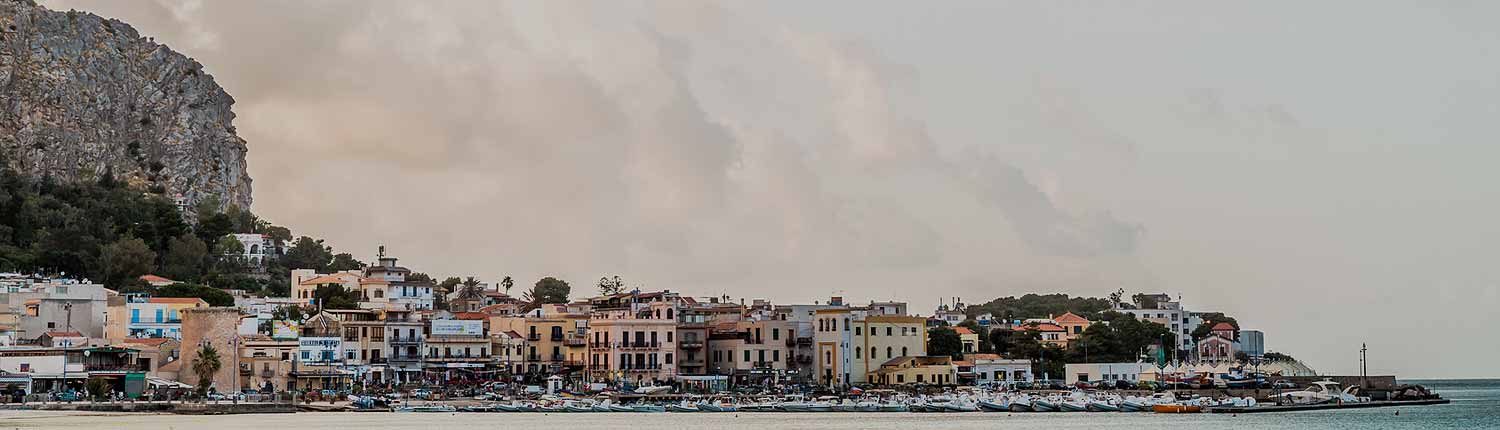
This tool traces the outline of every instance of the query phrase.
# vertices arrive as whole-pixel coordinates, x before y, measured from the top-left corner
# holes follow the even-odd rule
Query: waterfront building
[[[283,254],[283,248],[267,235],[255,233],[237,233],[228,235],[238,241],[242,247],[239,251],[238,257],[254,272],[264,272],[266,260]]]
[[[77,331],[90,338],[103,338],[105,324],[108,319],[108,297],[115,295],[114,291],[109,290],[98,284],[68,279],[50,279],[29,282],[26,286],[6,295],[14,316],[15,325],[6,328],[13,333],[15,338],[33,340],[47,332],[58,331]]]
[[[1072,385],[1078,382],[1125,381],[1133,385],[1143,380],[1154,380],[1158,369],[1153,363],[1136,362],[1132,363],[1071,363],[1065,365],[1065,384]]]
[[[300,301],[299,305],[318,308],[315,298],[316,290],[320,287],[335,285],[341,286],[347,291],[360,291],[360,281],[363,277],[358,271],[350,270],[326,274],[318,274],[310,269],[292,269],[290,277],[292,297]]]
[[[1196,348],[1198,359],[1205,362],[1215,363],[1234,360],[1237,344],[1235,337],[1238,330],[1232,325],[1226,322],[1220,322],[1211,328],[1210,335],[1199,341]]]
[[[1051,320],[1027,320],[1014,329],[1017,331],[1026,331],[1035,330],[1039,336],[1039,340],[1043,343],[1065,348],[1068,343],[1067,330],[1062,327]]]
[[[147,377],[170,380],[175,380],[177,375],[163,375],[160,371],[161,367],[178,359],[180,352],[180,341],[176,339],[162,338],[128,338],[112,342],[115,347],[133,349],[138,351],[136,363],[140,370],[145,372]]]
[[[966,314],[966,307],[959,299],[955,297],[951,306],[945,303],[941,304],[936,308],[933,318],[943,322],[950,326],[956,326],[968,318]]]
[[[240,358],[239,368],[240,386],[245,389],[266,392],[274,392],[295,389],[295,379],[292,375],[295,362],[299,361],[300,344],[298,339],[275,339],[269,336],[257,335],[243,337],[238,353]]]
[[[1035,380],[1032,370],[1032,361],[1028,359],[1007,359],[998,354],[986,353],[964,354],[962,362],[970,366],[971,378],[965,378],[965,370],[960,362],[955,362],[960,381],[964,381],[980,385],[1012,385],[1019,382],[1031,382]]]
[[[742,307],[729,303],[721,302],[720,298],[716,297],[703,301],[684,299],[685,303],[677,315],[677,357],[678,375],[683,376],[710,376],[709,358],[712,354],[709,342],[716,327],[720,324],[735,324],[744,318]],[[773,310],[772,317],[776,317]]]
[[[1140,304],[1118,303],[1113,310],[1117,312],[1133,315],[1138,319],[1154,322],[1170,329],[1178,338],[1177,350],[1183,350],[1190,351],[1194,350],[1195,343],[1190,334],[1203,322],[1202,317],[1203,313],[1186,311],[1179,300],[1174,300],[1170,295],[1162,293],[1141,296]]]
[[[513,374],[542,378],[548,375],[567,374],[584,370],[589,349],[586,337],[589,333],[590,316],[584,314],[568,313],[566,306],[538,308],[521,316],[492,314],[489,318],[492,333],[514,332],[522,336],[519,346],[522,350],[520,362],[512,361],[509,365]]]
[[[611,383],[624,382],[635,385],[668,383],[677,377],[676,353],[677,314],[681,297],[669,291],[646,293],[635,292],[592,299],[594,310],[589,321],[588,342],[589,350],[588,363],[590,381]]]
[[[932,385],[955,385],[957,381],[957,369],[951,357],[945,356],[902,356],[885,361],[871,371],[865,379],[879,385],[913,385],[917,384]]]
[[[814,313],[816,322],[814,337],[816,352],[814,357],[817,382],[822,385],[836,387],[865,383],[867,376],[887,361],[900,357],[926,355],[926,318],[894,315],[868,315],[868,310],[851,308],[820,309]]]
[[[475,313],[457,313],[450,319],[435,319],[428,322],[428,333],[424,343],[427,353],[424,359],[424,378],[434,381],[449,381],[469,379],[475,379],[490,362],[491,341],[487,335],[485,327],[488,315]]]
[[[731,384],[767,386],[786,380],[792,359],[790,352],[795,346],[795,335],[794,324],[788,321],[771,319],[720,323],[711,330],[708,343],[709,374],[727,376]]]
[[[849,309],[840,297],[835,296],[830,299],[827,304],[815,303],[810,305],[804,304],[783,305],[774,307],[774,313],[778,319],[789,321],[794,324],[793,328],[797,334],[791,354],[795,356],[792,368],[787,371],[794,381],[803,384],[811,384],[819,382],[819,363],[814,359],[818,354],[814,340],[817,317],[815,312],[828,309]],[[901,308],[905,308],[904,303]]]

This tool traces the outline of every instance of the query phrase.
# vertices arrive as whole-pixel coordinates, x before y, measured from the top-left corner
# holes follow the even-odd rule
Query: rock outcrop
[[[179,197],[189,204],[213,197],[223,205],[234,204],[248,209],[251,202],[251,180],[245,168],[246,142],[235,134],[233,100],[196,61],[142,36],[126,23],[78,11],[51,11],[29,0],[0,0],[0,157],[20,172],[62,180],[92,180],[106,174],[153,192]]]

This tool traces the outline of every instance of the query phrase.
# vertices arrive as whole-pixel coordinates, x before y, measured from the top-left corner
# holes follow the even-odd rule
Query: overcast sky
[[[522,285],[555,274],[586,293],[601,275],[621,275],[630,285],[702,295],[767,297],[779,302],[905,300],[927,315],[943,296],[974,303],[1033,291],[1102,296],[1113,290],[1178,293],[1192,310],[1227,312],[1248,329],[1265,330],[1268,349],[1294,354],[1324,373],[1355,373],[1361,341],[1370,343],[1371,371],[1411,377],[1496,377],[1500,291],[1500,168],[1500,56],[1496,2],[955,2],[595,2],[172,2],[52,0],[53,9],[75,8],[120,19],[197,60],[236,98],[237,130],[248,143],[256,213],[368,260],[382,243],[407,266],[436,275],[515,276]]]

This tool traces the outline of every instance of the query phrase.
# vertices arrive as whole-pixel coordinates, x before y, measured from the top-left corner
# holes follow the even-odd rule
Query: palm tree
[[[197,389],[200,397],[207,394],[209,388],[213,382],[213,377],[221,368],[222,364],[215,348],[209,344],[204,344],[200,349],[191,366],[192,370],[199,379]]]
[[[513,286],[514,282],[511,277],[507,275],[503,278],[501,282],[501,286],[505,289],[505,293],[509,296],[509,292]]]
[[[458,299],[473,300],[482,298],[484,294],[484,289],[479,280],[472,276],[469,276],[461,283],[458,289]]]

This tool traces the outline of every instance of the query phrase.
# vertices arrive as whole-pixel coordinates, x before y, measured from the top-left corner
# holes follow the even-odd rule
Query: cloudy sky
[[[840,294],[855,302],[903,298],[927,314],[945,296],[972,302],[1035,291],[1101,296],[1117,289],[1180,294],[1192,310],[1221,310],[1266,333],[1269,349],[1291,353],[1326,373],[1355,373],[1360,342],[1370,343],[1371,371],[1413,377],[1494,376],[1500,281],[1495,244],[1500,242],[1500,120],[1500,39],[1489,17],[1500,15],[1494,2],[1163,2],[953,1],[918,7],[908,2],[508,2],[474,1],[174,2],[51,0],[52,9],[75,8],[119,19],[200,61],[236,99],[238,133],[248,141],[256,213],[368,259],[380,243],[417,271],[487,278],[560,276],[584,291],[605,273],[646,288],[806,302]]]

